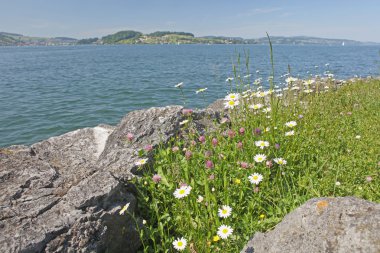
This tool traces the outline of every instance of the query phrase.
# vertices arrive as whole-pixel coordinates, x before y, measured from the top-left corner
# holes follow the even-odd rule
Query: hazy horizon
[[[238,0],[233,3],[214,0],[205,1],[195,0],[191,2],[181,2],[173,0],[163,0],[159,2],[151,0],[144,1],[132,0],[123,1],[119,0],[111,0],[106,2],[101,0],[65,1],[49,0],[15,0],[11,2],[0,2],[2,13],[0,17],[0,31],[39,37],[70,37],[80,39],[94,37],[100,37],[124,30],[132,30],[148,33],[159,31],[176,31],[191,32],[198,37],[207,36],[241,37],[247,39],[265,37],[267,32],[272,36],[304,36],[334,39],[344,39],[368,42],[380,42],[380,34],[376,30],[376,24],[380,24],[380,5],[374,0],[359,2],[354,0],[340,1],[329,1],[325,0],[309,2],[298,0],[290,0],[286,2],[276,0],[258,1]]]

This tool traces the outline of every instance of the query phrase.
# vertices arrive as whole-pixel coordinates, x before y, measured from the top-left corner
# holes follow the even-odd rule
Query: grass
[[[134,180],[139,192],[139,209],[136,215],[145,220],[140,229],[144,252],[176,252],[176,248],[184,248],[182,252],[239,252],[255,232],[269,230],[282,220],[285,215],[311,198],[325,196],[355,196],[376,202],[380,201],[379,180],[380,142],[378,136],[380,129],[380,80],[349,82],[337,89],[331,79],[324,81],[317,79],[313,84],[305,85],[298,81],[289,82],[289,89],[278,96],[270,92],[263,93],[264,97],[257,97],[257,92],[246,91],[240,94],[239,105],[229,110],[230,122],[220,125],[217,131],[200,136],[193,127],[191,114],[188,118],[189,122],[183,125],[181,136],[172,139],[170,143],[155,150],[155,162],[152,168],[147,168],[143,176]],[[223,204],[233,209],[230,216],[223,218],[218,215]],[[217,231],[221,225],[227,225],[234,231],[223,240],[224,234]],[[191,192],[182,198],[175,198],[174,191],[181,188]],[[248,178],[255,173],[262,175],[263,180],[255,185]],[[269,146],[262,149],[256,145],[256,141],[269,141]],[[266,160],[258,163],[254,157],[258,154],[265,154]],[[275,163],[274,158],[282,158],[286,160],[286,166]],[[175,240],[184,238],[186,245],[172,245]],[[252,104],[263,105],[261,109],[250,109]],[[290,127],[285,124],[295,120],[296,126]],[[286,132],[294,131],[294,135],[286,136]],[[262,112],[267,107],[272,109],[268,112]],[[291,89],[300,86],[300,90]],[[302,92],[310,89],[311,93]]]

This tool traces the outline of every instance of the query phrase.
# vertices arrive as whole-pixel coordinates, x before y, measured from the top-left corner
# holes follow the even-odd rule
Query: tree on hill
[[[138,38],[143,35],[142,34],[141,32],[133,31],[129,30],[131,31],[121,31],[114,34],[109,35],[102,37],[102,41],[107,44],[116,43],[119,41],[129,39]]]
[[[93,44],[97,42],[98,40],[98,38],[88,38],[86,39],[82,39],[78,41],[77,40],[77,44],[82,45],[89,44]]]
[[[148,34],[148,36],[155,37],[161,37],[167,35],[178,35],[194,37],[194,34],[190,33],[182,32],[178,32],[162,31],[158,31],[150,34]]]

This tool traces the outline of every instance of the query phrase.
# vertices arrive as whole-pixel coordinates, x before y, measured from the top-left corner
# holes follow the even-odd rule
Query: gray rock
[[[0,149],[0,220],[0,248],[5,252],[136,252],[140,245],[139,235],[136,229],[142,223],[137,219],[133,219],[128,215],[120,215],[119,211],[126,203],[130,203],[128,211],[133,214],[137,205],[133,187],[126,182],[138,172],[135,163],[139,157],[137,152],[149,144],[154,147],[160,144],[166,144],[170,138],[180,133],[181,127],[179,123],[185,119],[180,106],[170,106],[131,112],[125,116],[117,127],[102,125],[92,128],[81,129],[34,144],[30,147],[16,145],[6,149]],[[219,114],[209,110],[192,112],[193,125],[197,131],[203,132],[217,127]],[[127,141],[126,136],[129,132],[135,136],[132,142]],[[151,162],[153,157],[148,153]]]
[[[139,158],[138,151],[142,149],[147,145],[151,145],[154,147],[161,143],[166,143],[172,137],[178,133],[179,129],[179,124],[184,117],[181,115],[182,106],[168,106],[166,107],[155,107],[144,110],[133,111],[129,113],[124,117],[110,136],[107,141],[104,150],[99,159],[99,167],[111,172],[113,176],[122,180],[126,181],[130,179],[137,173],[137,167],[135,164]],[[128,141],[127,136],[128,132],[134,135],[133,141]]]
[[[380,252],[380,204],[374,203],[353,197],[340,197],[336,198],[316,198],[310,200],[286,216],[282,222],[278,224],[274,230],[266,233],[256,233],[253,237],[241,252],[250,253],[281,253],[285,252],[303,253],[331,252],[344,253],[376,253]]]
[[[49,165],[55,169],[60,176],[54,182],[54,187],[64,192],[68,190],[72,186],[77,184],[82,180],[92,174],[97,170],[96,165],[98,159],[104,148],[109,135],[113,132],[114,127],[102,125],[92,128],[86,128],[73,131],[57,137],[52,137],[47,140],[37,143],[31,146],[33,152],[40,159],[46,161]]]
[[[43,141],[30,147],[22,146],[13,146],[9,148],[0,150],[0,222],[0,247],[2,252],[103,252],[107,249],[118,249],[122,248],[127,252],[134,252],[140,244],[135,222],[128,215],[119,215],[118,211],[127,203],[131,203],[128,211],[133,212],[136,205],[136,200],[127,185],[114,177],[107,171],[98,167],[97,160],[104,148],[107,139],[112,129],[104,126],[82,129]],[[122,236],[128,236],[127,240],[112,241]]]

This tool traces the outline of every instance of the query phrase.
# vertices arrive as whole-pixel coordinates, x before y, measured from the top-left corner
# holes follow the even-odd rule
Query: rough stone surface
[[[128,212],[133,213],[137,205],[133,186],[128,183],[128,179],[135,176],[137,172],[135,164],[138,158],[138,152],[148,144],[154,147],[160,144],[166,144],[169,139],[181,132],[180,122],[186,119],[180,106],[169,106],[131,112],[126,115],[116,127],[102,125],[92,128],[81,129],[34,144],[30,147],[24,146],[13,146],[0,150],[0,252],[136,252],[140,245],[139,236],[135,225],[141,225],[139,220],[133,220],[129,215],[120,215],[119,211],[126,203],[130,203]],[[203,131],[216,127],[220,115],[209,110],[192,112],[192,121],[198,131]],[[130,143],[126,137],[128,133],[134,134],[134,138]],[[148,154],[149,160],[153,158]]]
[[[136,200],[132,192],[125,183],[115,178],[105,168],[99,167],[98,159],[104,148],[108,137],[112,132],[114,127],[102,125],[94,128],[87,128],[78,130],[34,144],[30,147],[22,146],[12,146],[6,149],[0,149],[0,225],[0,244],[1,252],[103,252],[107,250],[114,252],[134,252],[140,244],[135,222],[127,215],[119,215],[119,211],[127,202],[131,203],[129,208],[132,213],[136,205]],[[118,243],[114,243],[116,238]]]
[[[244,253],[281,253],[285,252],[290,253],[320,253],[330,252],[343,253],[376,253],[380,252],[380,204],[378,204],[352,197],[340,197],[336,198],[316,198],[310,200],[286,216],[282,222],[278,224],[274,230],[266,233],[256,233],[243,250]]]
[[[128,180],[134,176],[137,172],[137,167],[135,164],[139,158],[138,151],[142,149],[147,145],[157,146],[160,143],[165,143],[179,131],[179,124],[183,119],[181,106],[168,106],[166,107],[155,107],[144,110],[133,111],[127,114],[121,121],[113,132],[108,138],[104,149],[99,159],[99,166],[106,169],[111,172],[113,176],[122,180]],[[128,141],[127,136],[128,133],[132,133],[134,137],[132,141]]]

